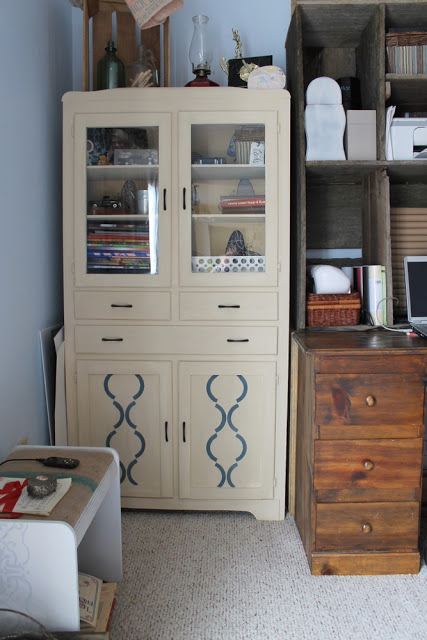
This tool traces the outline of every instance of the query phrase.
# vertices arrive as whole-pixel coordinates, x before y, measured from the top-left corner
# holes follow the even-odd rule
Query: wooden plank
[[[287,504],[288,512],[294,516],[295,512],[296,457],[296,445],[298,422],[298,347],[296,342],[291,339],[290,362],[290,387],[289,410],[289,439],[288,462],[288,477]]]
[[[117,37],[116,41],[117,55],[121,61],[125,64],[125,67],[134,61],[136,56],[136,24],[132,14],[128,11],[127,13],[121,12],[116,12]]]
[[[311,570],[313,575],[382,575],[405,574],[415,574],[419,573],[420,567],[420,555],[418,552],[380,553],[371,552],[369,553],[314,553],[311,562]]]

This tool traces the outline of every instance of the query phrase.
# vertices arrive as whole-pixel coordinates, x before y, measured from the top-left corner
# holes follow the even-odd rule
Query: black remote
[[[41,462],[46,466],[70,469],[76,468],[79,465],[80,461],[76,459],[71,458],[53,457],[49,457],[45,459],[37,459]]]

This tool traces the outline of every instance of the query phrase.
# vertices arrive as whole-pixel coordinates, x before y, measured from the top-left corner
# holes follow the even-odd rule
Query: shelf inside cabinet
[[[235,179],[241,179],[246,178],[251,179],[264,178],[265,174],[265,165],[232,164],[204,165],[192,164],[192,180],[212,180]]]
[[[87,177],[88,181],[124,180],[136,179],[146,177],[154,173],[158,173],[159,165],[89,165],[87,168]]]
[[[211,221],[222,224],[227,223],[233,223],[233,224],[241,222],[260,223],[265,223],[265,214],[250,213],[231,215],[218,213],[220,214],[193,214],[192,218],[194,222],[202,222]]]
[[[87,219],[92,221],[103,222],[107,221],[109,222],[113,222],[133,221],[131,222],[145,221],[149,219],[148,214],[120,214],[102,215],[98,215],[88,214]]]

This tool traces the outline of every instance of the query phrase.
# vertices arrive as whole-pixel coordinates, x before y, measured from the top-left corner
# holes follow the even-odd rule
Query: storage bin
[[[359,292],[353,292],[348,294],[317,294],[309,293],[307,299],[307,326],[347,326],[358,325],[360,321],[361,298]]]

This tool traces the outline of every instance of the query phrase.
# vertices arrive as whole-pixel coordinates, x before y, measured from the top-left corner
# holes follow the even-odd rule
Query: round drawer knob
[[[370,395],[366,398],[366,402],[367,406],[371,407],[374,406],[376,402],[375,397],[374,397]]]
[[[363,463],[363,468],[369,471],[373,469],[374,467],[374,463],[370,460],[365,460]]]
[[[367,534],[369,534],[372,530],[372,526],[368,523],[364,523],[362,526],[362,533]]]

